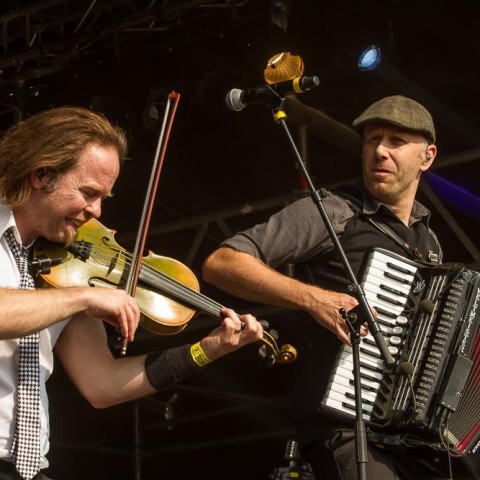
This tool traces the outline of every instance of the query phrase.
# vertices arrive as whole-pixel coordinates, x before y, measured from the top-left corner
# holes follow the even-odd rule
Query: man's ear
[[[425,156],[424,160],[422,164],[421,170],[424,171],[428,170],[433,162],[436,156],[437,150],[435,145],[431,144],[427,148],[425,152]]]
[[[44,178],[46,177],[48,173],[48,169],[46,168],[39,168],[32,172],[31,171],[30,177],[32,185],[32,187],[40,188],[44,182]]]

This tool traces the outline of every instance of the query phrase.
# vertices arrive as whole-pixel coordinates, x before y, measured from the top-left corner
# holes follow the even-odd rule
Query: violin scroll
[[[297,356],[297,351],[293,346],[286,344],[279,347],[277,343],[278,337],[278,333],[274,330],[268,330],[269,326],[268,322],[264,320],[260,320],[263,330],[263,335],[262,344],[259,350],[259,355],[266,363],[267,367],[271,367],[276,363],[285,364],[293,362]]]

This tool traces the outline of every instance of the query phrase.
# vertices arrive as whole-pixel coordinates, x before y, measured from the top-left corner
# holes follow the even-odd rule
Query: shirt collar
[[[372,215],[378,212],[382,208],[391,211],[383,203],[374,198],[362,187],[361,189],[363,197],[363,213],[367,215]],[[413,206],[412,211],[410,215],[409,226],[418,221],[422,221],[428,226],[429,221],[431,213],[426,207],[416,200],[415,199]]]
[[[12,209],[1,201],[0,206],[0,238],[4,235],[5,231],[12,227],[16,239],[20,244],[20,236],[15,220]]]

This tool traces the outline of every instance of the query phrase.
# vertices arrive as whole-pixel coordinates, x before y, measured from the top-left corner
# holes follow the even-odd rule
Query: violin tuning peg
[[[269,325],[268,321],[261,319],[263,320],[259,320],[259,322],[262,326],[262,327],[264,330],[268,330],[269,329]]]
[[[267,352],[267,349],[265,345],[262,345],[259,349],[259,355],[262,360],[265,361],[266,366],[269,367],[273,366],[275,363],[275,357]]]
[[[271,368],[275,363],[275,358],[273,356],[269,356],[265,361],[266,365],[267,368]]]
[[[274,338],[276,340],[280,339],[279,338],[278,332],[275,330],[270,330],[269,332],[272,338]]]
[[[267,356],[267,352],[266,347],[267,346],[263,345],[259,348],[258,352],[261,359],[264,360]]]

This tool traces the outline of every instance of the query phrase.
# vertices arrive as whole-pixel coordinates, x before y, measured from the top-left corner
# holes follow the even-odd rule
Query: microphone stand
[[[356,314],[347,312],[345,308],[341,308],[339,312],[345,320],[349,329],[352,348],[354,385],[355,399],[355,427],[354,431],[356,446],[356,456],[358,476],[360,480],[366,479],[366,465],[368,461],[367,446],[367,438],[365,426],[363,419],[361,388],[360,357],[360,347],[361,337],[359,332],[362,321],[356,319]]]
[[[268,105],[272,108],[275,122],[283,127],[285,133],[293,149],[298,164],[308,185],[312,200],[316,205],[328,231],[335,248],[340,256],[343,265],[350,280],[349,290],[354,294],[360,305],[368,325],[369,331],[372,335],[386,365],[391,368],[394,364],[394,360],[388,349],[383,335],[373,315],[362,287],[358,282],[337,236],[323,204],[322,200],[326,195],[326,191],[321,188],[321,195],[314,186],[310,176],[287,126],[286,121],[287,116],[283,109],[284,97],[274,97],[269,99]],[[359,356],[360,336],[359,332],[361,321],[357,321],[356,313],[349,314],[342,308],[340,313],[346,321],[350,331],[353,355],[356,415],[355,434],[358,472],[360,480],[364,480],[366,476],[367,450],[366,432],[365,425],[363,421]]]

